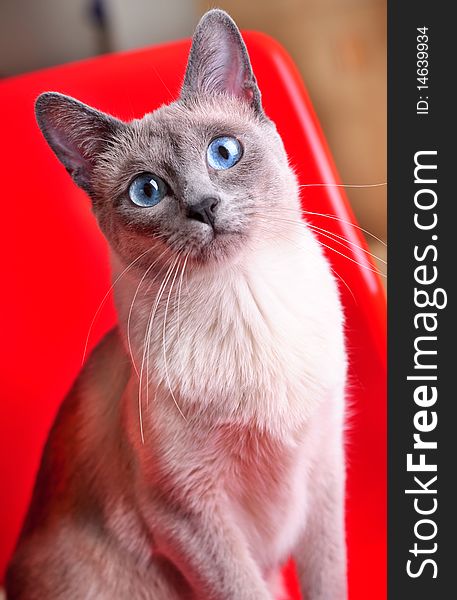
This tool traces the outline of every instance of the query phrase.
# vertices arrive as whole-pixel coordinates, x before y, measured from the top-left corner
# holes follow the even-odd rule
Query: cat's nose
[[[195,204],[188,206],[186,212],[186,216],[191,219],[207,224],[214,228],[214,224],[215,216],[216,209],[219,203],[219,199],[215,197],[205,197]]]

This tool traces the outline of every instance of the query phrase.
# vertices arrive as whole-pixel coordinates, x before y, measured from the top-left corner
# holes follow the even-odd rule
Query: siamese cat
[[[286,598],[280,569],[291,555],[295,560],[302,593],[307,600],[343,600],[347,597],[344,516],[345,468],[343,438],[346,359],[343,330],[344,321],[337,286],[319,244],[301,216],[298,184],[275,126],[266,115],[244,42],[233,20],[220,9],[205,13],[196,30],[179,99],[127,124],[59,93],[43,93],[36,102],[37,121],[48,143],[74,180],[90,196],[94,213],[110,247],[118,325],[98,344],[62,406],[46,445],[28,516],[7,574],[8,600],[277,600]]]

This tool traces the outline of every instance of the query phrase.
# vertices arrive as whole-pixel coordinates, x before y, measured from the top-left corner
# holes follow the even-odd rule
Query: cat
[[[205,14],[196,28],[179,99],[127,124],[59,93],[43,93],[36,101],[37,121],[48,143],[76,183],[90,196],[95,215],[110,247],[118,325],[97,346],[62,405],[46,445],[29,511],[6,577],[8,600],[62,599],[261,600],[286,598],[280,570],[290,555],[295,559],[301,591],[308,600],[342,600],[347,597],[344,515],[345,466],[343,445],[346,363],[343,314],[337,286],[321,247],[301,217],[298,185],[276,127],[266,115],[244,42],[233,20],[217,8]]]

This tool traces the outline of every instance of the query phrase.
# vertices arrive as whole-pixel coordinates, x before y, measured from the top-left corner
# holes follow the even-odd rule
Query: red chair
[[[0,312],[2,339],[1,353],[0,454],[0,581],[12,550],[28,504],[43,445],[58,407],[80,369],[88,329],[99,304],[110,285],[106,245],[90,211],[89,199],[75,186],[50,151],[34,122],[33,99],[44,90],[60,91],[127,120],[139,116],[177,97],[190,44],[185,41],[138,51],[106,56],[9,79],[0,83],[2,224],[2,291]],[[347,335],[350,358],[349,397],[347,515],[350,600],[377,600],[386,598],[386,424],[385,295],[375,270],[365,251],[366,247],[341,187],[303,187],[303,206],[311,223],[349,241],[323,235],[320,240],[329,247],[328,256],[341,281],[341,292],[347,316]],[[339,182],[333,164],[308,97],[295,66],[278,43],[263,34],[248,32],[245,37],[262,92],[265,111],[276,123],[302,184]],[[97,316],[89,341],[89,351],[116,320],[111,299]],[[297,597],[292,565],[287,568],[292,597]]]

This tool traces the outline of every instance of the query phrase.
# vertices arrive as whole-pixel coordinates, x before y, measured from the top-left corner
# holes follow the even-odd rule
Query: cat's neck
[[[182,270],[176,269],[163,286],[163,277],[139,286],[139,277],[126,276],[116,296],[121,330],[127,350],[131,354],[134,367],[133,379],[142,389],[141,397],[148,403],[161,402],[176,410],[175,403],[186,415],[195,410],[213,414],[221,421],[255,421],[265,428],[298,426],[292,420],[295,413],[302,421],[334,384],[333,378],[340,375],[321,368],[326,336],[331,337],[340,324],[341,314],[333,309],[335,294],[334,283],[322,266],[322,255],[309,239],[307,244],[266,245],[240,260],[206,270],[190,271],[181,278]],[[300,350],[305,335],[314,351],[306,358]],[[303,318],[303,306],[306,302],[309,314]],[[303,403],[303,398],[310,398],[308,406]],[[135,407],[139,404],[136,396]]]

